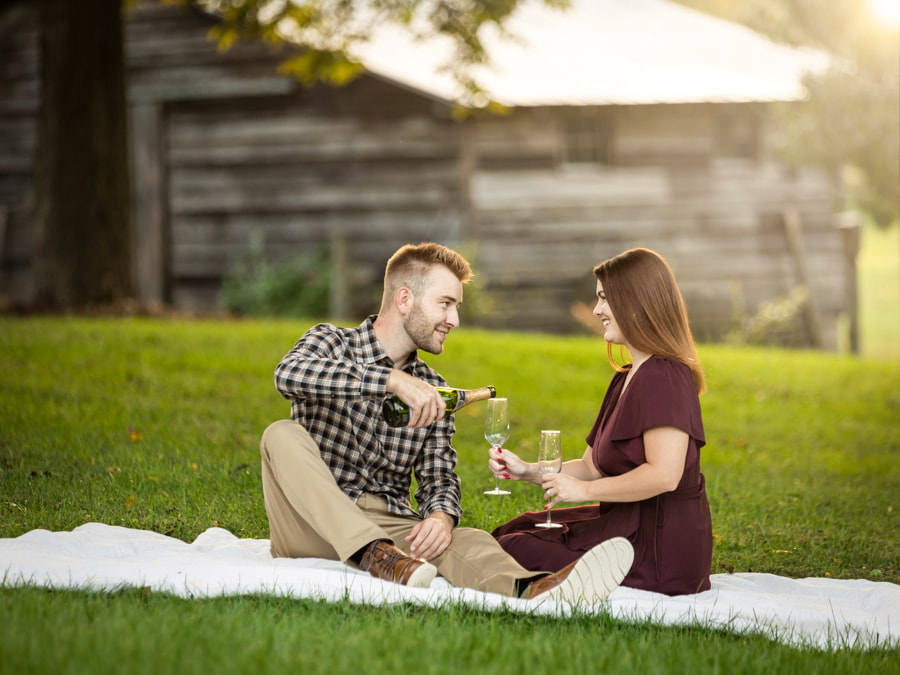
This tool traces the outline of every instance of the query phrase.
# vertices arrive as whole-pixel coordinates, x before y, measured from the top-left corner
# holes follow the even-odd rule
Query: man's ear
[[[394,295],[394,303],[401,315],[405,315],[409,313],[413,305],[415,297],[411,290],[405,286],[403,286],[398,289]]]

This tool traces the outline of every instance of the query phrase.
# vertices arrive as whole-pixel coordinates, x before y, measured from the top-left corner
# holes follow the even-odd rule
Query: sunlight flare
[[[900,27],[900,0],[869,0],[869,6],[874,18],[880,23],[895,28]]]

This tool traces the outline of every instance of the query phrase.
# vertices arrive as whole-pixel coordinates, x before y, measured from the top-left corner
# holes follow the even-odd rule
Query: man
[[[318,557],[351,562],[379,578],[416,587],[428,587],[438,572],[455,585],[508,595],[557,599],[598,601],[623,579],[631,565],[630,550],[619,542],[590,552],[575,564],[553,575],[524,569],[484,530],[457,527],[461,515],[459,478],[455,475],[456,455],[451,443],[455,430],[453,417],[444,420],[445,404],[434,387],[447,385],[441,376],[418,358],[417,349],[439,355],[451,330],[458,326],[464,285],[471,277],[470,265],[460,254],[435,243],[402,246],[387,263],[381,311],[352,330],[321,323],[309,330],[275,368],[277,391],[292,402],[291,419],[273,423],[264,433],[261,443],[263,489],[270,528],[271,551],[274,557]],[[381,418],[381,401],[391,391],[411,407],[409,427],[391,428]],[[416,473],[418,513],[411,507],[409,496],[412,473]]]

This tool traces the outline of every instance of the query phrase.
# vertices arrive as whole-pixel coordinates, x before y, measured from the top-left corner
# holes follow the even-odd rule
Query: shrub
[[[277,262],[271,262],[266,255],[262,236],[252,238],[249,254],[235,265],[232,271],[224,281],[221,293],[221,302],[227,310],[239,315],[275,317],[321,317],[328,314],[331,282],[331,275],[327,250],[320,246],[307,253],[293,256]]]

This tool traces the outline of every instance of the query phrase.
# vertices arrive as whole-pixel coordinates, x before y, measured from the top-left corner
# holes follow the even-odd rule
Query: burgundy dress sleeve
[[[695,440],[697,449],[705,445],[705,440],[699,399],[690,369],[682,363],[662,357],[653,356],[641,365],[625,392],[612,426],[610,438],[614,441],[625,441],[642,435],[645,430],[659,426],[673,426],[684,431]]]

